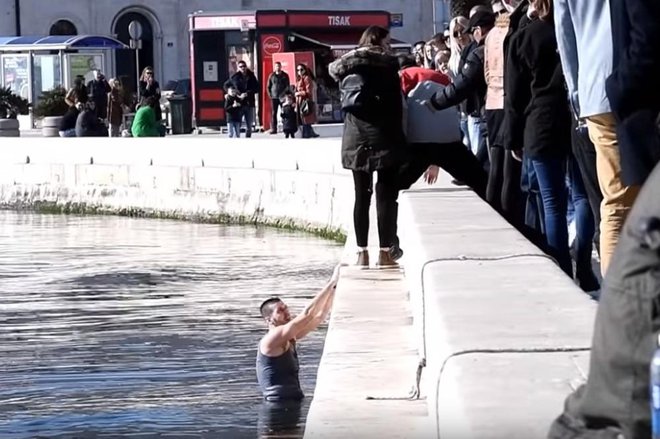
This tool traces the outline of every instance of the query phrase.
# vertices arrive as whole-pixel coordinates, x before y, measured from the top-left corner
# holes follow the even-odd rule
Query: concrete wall
[[[422,383],[422,395],[426,396],[436,436],[444,439],[483,438],[545,438],[552,421],[561,413],[565,397],[586,378],[596,304],[564,275],[554,262],[529,242],[471,191],[446,185],[438,188],[407,191],[400,198],[399,227],[402,247],[406,250],[405,269],[414,315],[420,358],[426,361]]]
[[[179,139],[41,139],[8,141],[0,151],[0,205],[6,207],[34,206],[39,205],[58,210],[78,210],[212,220],[224,219],[228,216],[235,220],[282,224],[312,230],[335,237],[346,233],[351,216],[353,191],[351,175],[340,167],[339,140],[294,141],[245,139],[230,140],[206,137]]]

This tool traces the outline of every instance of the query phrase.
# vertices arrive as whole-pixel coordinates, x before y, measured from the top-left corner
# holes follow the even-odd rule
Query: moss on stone
[[[47,214],[94,215],[112,215],[139,218],[145,218],[179,220],[210,224],[253,226],[266,226],[284,230],[306,232],[316,236],[343,244],[346,242],[346,235],[340,228],[322,227],[302,223],[292,218],[270,218],[259,215],[250,216],[242,215],[218,214],[198,215],[172,211],[164,211],[136,208],[127,208],[115,209],[105,206],[96,206],[83,203],[74,203],[36,202],[30,205],[8,206],[14,209],[29,210]]]

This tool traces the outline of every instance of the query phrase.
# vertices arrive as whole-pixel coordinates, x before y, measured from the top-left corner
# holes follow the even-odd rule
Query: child
[[[229,86],[227,95],[225,98],[225,107],[230,138],[237,137],[235,138],[240,138],[240,132],[243,112],[244,110],[244,100],[240,97],[237,89],[233,86]]]
[[[450,72],[449,66],[449,62],[451,54],[451,52],[447,50],[443,51],[440,51],[436,56],[435,62],[436,66],[436,70],[444,74],[449,76]]]
[[[281,113],[281,117],[283,126],[283,131],[285,134],[285,138],[293,138],[298,129],[298,115],[296,111],[295,104],[295,99],[293,93],[287,91],[284,95],[283,100]]]

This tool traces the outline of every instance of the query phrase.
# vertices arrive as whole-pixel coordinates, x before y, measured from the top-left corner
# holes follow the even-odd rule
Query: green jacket
[[[159,137],[160,135],[154,109],[149,106],[143,106],[136,113],[131,128],[132,137]]]

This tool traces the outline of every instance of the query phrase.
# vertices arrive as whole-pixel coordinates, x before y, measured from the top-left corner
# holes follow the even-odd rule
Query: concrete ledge
[[[0,206],[15,208],[45,207],[50,211],[109,213],[224,222],[231,221],[275,225],[305,230],[341,240],[345,239],[353,196],[352,179],[340,164],[340,143],[336,138],[303,143],[281,139],[250,139],[178,138],[170,137],[162,139],[62,139],[58,138],[7,142],[0,151]]]
[[[571,366],[575,358],[584,364],[590,341],[596,305],[572,283],[552,261],[523,237],[472,192],[447,186],[436,189],[406,192],[401,199],[400,225],[402,246],[407,250],[405,263],[406,279],[410,291],[420,355],[426,362],[421,393],[428,396],[429,410],[437,437],[462,439],[469,437],[510,437],[531,438],[544,437],[551,422],[561,412],[561,402],[570,391],[569,384],[585,379],[581,367]],[[521,400],[534,409],[520,410]]]

